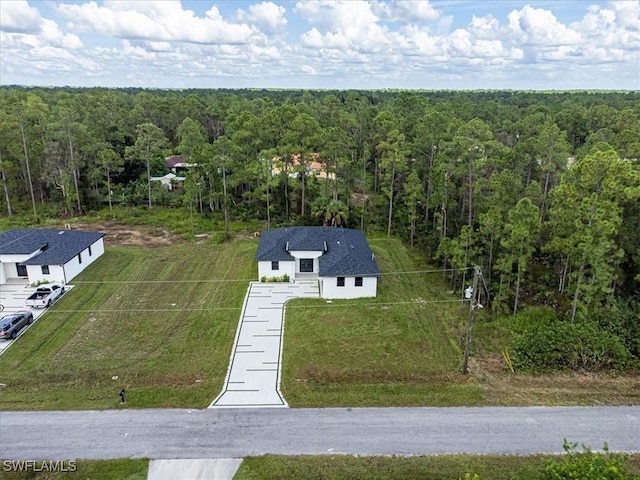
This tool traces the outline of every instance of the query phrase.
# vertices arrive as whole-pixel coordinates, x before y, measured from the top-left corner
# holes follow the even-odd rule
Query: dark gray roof
[[[30,254],[42,249],[42,252],[23,262],[24,265],[63,265],[91,245],[104,236],[104,233],[69,230],[35,229],[15,229],[0,233],[0,254]]]
[[[291,261],[295,259],[287,252],[292,251],[324,251],[323,255],[319,259],[319,276],[379,276],[380,274],[372,252],[362,231],[358,230],[330,227],[289,227],[263,231],[255,258],[258,261]]]

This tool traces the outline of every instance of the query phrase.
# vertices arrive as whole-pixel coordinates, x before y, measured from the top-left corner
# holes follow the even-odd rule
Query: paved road
[[[488,453],[528,454],[536,452],[560,452],[564,437],[600,449],[605,441],[613,451],[640,452],[640,406],[631,407],[433,408],[301,409],[124,410],[72,412],[0,412],[0,456],[5,459],[44,459],[57,460],[77,458],[103,459],[124,457],[175,458],[226,458],[265,454],[315,454],[344,453],[378,455],[400,454]]]
[[[317,279],[292,283],[271,283],[251,282],[248,288],[239,322],[228,372],[222,392],[211,404],[209,408],[250,407],[288,407],[279,389],[279,383],[281,367],[282,333],[284,318],[284,307],[288,299],[306,297],[319,297],[319,287]]]

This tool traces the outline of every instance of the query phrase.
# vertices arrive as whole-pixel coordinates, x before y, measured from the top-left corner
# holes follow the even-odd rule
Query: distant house
[[[69,230],[35,229],[15,229],[0,232],[0,284],[6,283],[10,280],[21,279],[29,283],[44,282],[55,282],[68,283],[88,266],[104,253],[104,246],[103,241],[104,233]]]
[[[180,155],[173,155],[165,158],[165,166],[175,174],[179,171],[183,171],[198,165],[195,163],[187,163],[185,158]]]
[[[363,233],[358,230],[330,227],[304,227],[300,226],[263,231],[255,258],[258,263],[259,279],[288,276],[293,283],[296,279],[317,279],[320,287],[320,296],[324,298],[348,298],[375,297],[377,293],[377,284],[380,274],[375,258]]]
[[[319,157],[318,153],[306,154],[305,169],[305,174],[308,176],[313,176],[320,179],[324,179],[335,180],[336,176],[334,172],[329,171],[326,165],[318,161]],[[300,154],[296,154],[291,156],[288,167],[288,176],[292,178],[296,178],[299,176],[300,164]],[[285,169],[284,160],[280,157],[275,157],[271,163],[271,170],[272,176],[278,175]]]
[[[186,177],[176,175],[172,173],[169,173],[160,177],[153,177],[155,176],[150,177],[151,182],[152,181],[160,182],[161,184],[166,190],[171,191],[174,189],[174,185],[184,182]]]

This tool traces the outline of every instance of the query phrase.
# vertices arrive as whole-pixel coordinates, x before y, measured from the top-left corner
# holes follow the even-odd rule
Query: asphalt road
[[[435,408],[297,409],[123,410],[66,412],[0,412],[0,459],[57,460],[80,458],[101,459],[125,457],[174,458],[224,458],[266,454],[334,454],[398,455],[464,453],[491,453],[522,454],[561,452],[564,437],[599,450],[606,441],[612,451],[640,452],[640,406],[627,407]]]

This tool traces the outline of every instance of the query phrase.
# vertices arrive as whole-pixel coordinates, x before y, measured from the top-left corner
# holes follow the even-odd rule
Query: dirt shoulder
[[[529,375],[521,373],[511,374],[501,356],[482,355],[471,360],[470,365],[471,372],[476,376],[485,391],[485,402],[489,405],[506,406],[555,405],[640,405],[640,375],[636,372],[609,372],[599,373],[565,372],[555,372],[542,375]]]

